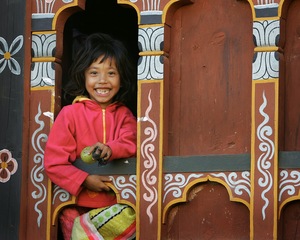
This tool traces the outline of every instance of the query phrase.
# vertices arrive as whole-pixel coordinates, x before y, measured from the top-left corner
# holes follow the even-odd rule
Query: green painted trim
[[[164,173],[183,172],[208,172],[241,171],[250,171],[250,154],[238,154],[236,155],[215,155],[193,156],[166,156],[164,159]]]
[[[84,163],[81,159],[77,159],[73,164],[75,166],[80,169],[89,173],[89,174],[110,175],[135,175],[136,173],[136,159],[134,158],[129,158],[127,159],[121,159],[108,162],[107,165],[102,166],[97,164],[97,162],[90,164]]]
[[[295,169],[300,168],[300,152],[298,151],[284,151],[279,152],[279,168],[284,169]]]
[[[238,154],[234,155],[214,155],[192,156],[165,156],[163,164],[164,166],[164,173],[174,173],[197,172],[233,172],[250,171],[250,154]],[[81,159],[77,159],[74,163],[75,166],[91,174],[112,175],[136,175],[136,158],[129,158],[127,159],[114,160],[103,166],[98,166],[98,163],[88,164],[84,163]],[[294,152],[279,152],[279,169],[300,169],[300,152]]]

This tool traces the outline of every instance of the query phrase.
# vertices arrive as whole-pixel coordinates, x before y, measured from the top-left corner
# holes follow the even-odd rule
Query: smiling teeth
[[[97,89],[97,91],[96,89],[97,93],[101,94],[105,94],[109,92],[109,90],[105,89]]]

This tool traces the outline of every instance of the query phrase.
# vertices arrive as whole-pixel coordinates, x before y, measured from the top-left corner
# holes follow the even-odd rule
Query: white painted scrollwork
[[[57,185],[54,185],[53,192],[53,197],[52,204],[54,204],[57,197],[59,198],[60,202],[65,202],[69,200],[70,200],[71,196],[71,194],[65,190],[61,188]]]
[[[221,178],[219,179],[224,179],[224,180],[227,184],[234,192],[235,194],[239,195],[239,196],[243,194],[243,192],[246,192],[250,198],[250,192],[251,192],[250,188],[251,184],[250,179],[250,172],[248,171],[243,171],[241,175],[242,178],[240,178],[236,172],[232,172],[228,174],[222,173],[212,173],[211,176]]]
[[[171,193],[172,193],[173,197],[178,198],[182,196],[182,191],[185,187],[191,180],[193,178],[199,178],[203,176],[203,174],[190,174],[187,178],[182,174],[176,174],[173,178],[173,175],[171,174],[166,174],[165,177],[164,193],[163,202],[165,202],[165,200],[168,194]]]
[[[31,181],[36,190],[32,191],[31,195],[34,200],[36,200],[36,202],[34,206],[34,210],[36,211],[38,215],[37,220],[38,227],[40,227],[41,219],[43,215],[42,211],[39,209],[39,205],[46,200],[46,188],[44,184],[43,185],[44,177],[44,151],[42,147],[41,148],[41,143],[47,141],[47,135],[41,131],[45,130],[44,129],[44,125],[45,126],[44,122],[39,119],[42,114],[40,104],[38,106],[38,112],[35,117],[35,121],[39,126],[40,127],[36,129],[32,135],[31,140],[32,147],[36,153],[35,154],[33,158],[33,160],[34,164],[30,175]]]
[[[157,159],[153,153],[155,149],[154,143],[157,138],[158,132],[156,123],[152,120],[149,114],[152,109],[151,89],[148,94],[148,98],[149,104],[146,110],[145,115],[147,122],[151,125],[144,129],[144,134],[149,137],[144,138],[146,139],[141,143],[141,153],[143,161],[143,170],[141,174],[141,180],[142,184],[146,191],[142,196],[145,201],[149,203],[149,205],[147,208],[147,214],[149,218],[150,224],[153,220],[153,215],[151,211],[152,207],[156,204],[158,200],[157,183],[157,177],[153,174],[157,169]],[[145,122],[142,123],[145,124]]]
[[[279,201],[283,200],[282,199],[283,194],[286,192],[289,196],[293,196],[296,192],[296,187],[300,186],[300,172],[296,170],[291,171],[290,174],[287,170],[283,170],[281,171],[280,172],[280,177],[279,188]]]
[[[260,142],[259,147],[260,152],[261,150],[261,154],[257,160],[257,168],[260,173],[263,176],[258,179],[258,184],[263,190],[261,194],[261,198],[265,203],[262,209],[262,215],[264,221],[266,217],[265,211],[269,204],[269,199],[265,196],[271,189],[273,185],[273,180],[272,173],[270,173],[270,169],[272,165],[271,161],[274,155],[274,142],[269,138],[273,133],[273,129],[268,124],[270,119],[267,113],[263,112],[267,105],[267,100],[265,96],[265,92],[263,92],[263,102],[259,109],[259,112],[262,116],[264,118],[262,122],[258,127],[256,131],[256,135]]]
[[[114,185],[120,192],[122,199],[129,199],[130,195],[136,200],[136,175],[130,175],[128,179],[129,181],[129,182],[125,180],[127,180],[124,176],[120,176],[115,179],[113,176],[110,176]]]

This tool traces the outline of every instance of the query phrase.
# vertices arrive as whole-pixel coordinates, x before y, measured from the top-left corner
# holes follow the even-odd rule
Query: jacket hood
[[[78,96],[73,100],[72,104],[80,103],[83,104],[87,107],[93,109],[98,109],[102,110],[101,106],[95,101],[91,99],[86,96]],[[120,106],[123,105],[123,104],[116,102],[113,103],[107,106],[106,110],[113,112],[114,111]]]

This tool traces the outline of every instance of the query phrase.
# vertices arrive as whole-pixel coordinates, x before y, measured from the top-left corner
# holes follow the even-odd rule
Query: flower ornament
[[[8,47],[8,45],[5,39],[1,37],[0,36],[0,75],[6,67],[8,64],[8,67],[11,72],[16,75],[20,75],[21,71],[21,69],[19,63],[12,57],[22,48],[23,44],[23,37],[24,36],[20,35],[14,39],[10,47]],[[3,57],[2,59],[1,57],[2,55]]]
[[[4,183],[10,180],[10,176],[14,174],[17,170],[18,169],[18,165],[17,161],[14,158],[13,159],[10,151],[6,149],[2,149],[4,150],[0,150],[0,182]]]

